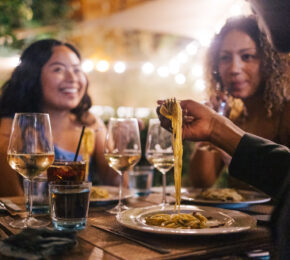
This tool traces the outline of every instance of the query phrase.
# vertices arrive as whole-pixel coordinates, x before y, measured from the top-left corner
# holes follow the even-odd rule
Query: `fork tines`
[[[168,99],[165,101],[165,105],[169,111],[172,111],[173,107],[174,106],[176,102],[176,98],[171,98],[169,99]]]

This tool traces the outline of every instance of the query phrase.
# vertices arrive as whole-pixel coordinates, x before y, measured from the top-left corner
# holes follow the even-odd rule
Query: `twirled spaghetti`
[[[192,214],[181,213],[177,214],[155,214],[151,216],[149,216],[145,218],[146,224],[150,225],[163,227],[170,228],[192,229],[195,229],[206,228],[207,218],[202,215],[202,214],[198,212],[195,212]]]
[[[227,188],[219,189],[211,188],[202,192],[199,196],[200,197],[204,199],[211,200],[222,201],[226,201],[239,202],[245,200],[243,196],[236,190],[231,188]]]
[[[110,195],[107,189],[102,188],[98,187],[91,187],[91,191],[90,196],[91,199],[106,199],[110,197]]]
[[[172,100],[168,100],[161,106],[160,111],[160,113],[171,121],[173,132],[173,139],[174,161],[174,173],[175,187],[176,197],[175,208],[178,207],[178,212],[180,212],[181,190],[181,182],[182,160],[183,151],[182,138],[182,110],[180,104],[174,99],[170,99]]]

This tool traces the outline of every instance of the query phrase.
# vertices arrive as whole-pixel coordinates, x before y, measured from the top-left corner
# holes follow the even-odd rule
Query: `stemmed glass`
[[[218,82],[216,86],[216,95],[217,96],[211,97],[210,102],[211,107],[219,114],[223,116],[227,116],[229,113],[228,101],[230,96],[229,92],[226,90],[224,88],[222,83],[221,82],[220,84],[221,80],[218,75]]]
[[[119,193],[119,201],[117,206],[108,212],[114,214],[119,214],[122,210],[129,209],[122,202],[122,196],[123,176],[124,172],[131,168],[140,160],[141,156],[141,150],[140,137],[138,123],[136,118],[110,118],[108,125],[108,131],[106,137],[104,156],[108,162],[110,167],[114,169],[120,176]]]
[[[163,186],[162,193],[162,203],[160,204],[163,208],[167,204],[166,197],[166,174],[174,165],[174,154],[172,144],[172,134],[163,128],[161,127],[159,119],[149,119],[149,126],[147,135],[146,146],[146,158],[150,164],[153,164],[155,168],[157,168],[162,174],[162,182]]]
[[[25,178],[29,180],[28,187],[29,211],[28,217],[22,220],[15,220],[9,223],[9,225],[15,228],[22,228],[33,227],[35,228],[47,225],[50,222],[36,219],[32,216],[32,188],[33,190],[32,180],[48,168],[54,162],[54,149],[49,116],[50,115],[42,113],[16,113],[13,120],[12,128],[7,155],[8,162],[12,168]]]

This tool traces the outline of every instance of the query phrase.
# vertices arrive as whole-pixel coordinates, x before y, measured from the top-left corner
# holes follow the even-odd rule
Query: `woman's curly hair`
[[[209,96],[217,96],[217,85],[222,83],[218,74],[219,52],[223,41],[226,35],[233,30],[241,31],[249,35],[256,45],[259,56],[261,60],[261,69],[260,67],[262,81],[260,87],[262,88],[263,98],[268,116],[271,117],[273,111],[281,111],[285,103],[289,98],[289,94],[287,91],[289,80],[288,72],[289,58],[288,54],[280,54],[271,47],[267,40],[265,35],[260,31],[256,20],[254,16],[238,16],[240,17],[229,18],[219,33],[216,34],[207,52],[205,63],[205,76],[208,86]],[[231,103],[237,106],[242,104],[241,100],[233,99]],[[235,106],[231,108],[235,110]]]

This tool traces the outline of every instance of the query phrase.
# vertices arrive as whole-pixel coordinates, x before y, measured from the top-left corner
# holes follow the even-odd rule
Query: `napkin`
[[[28,228],[17,234],[10,237],[0,242],[0,253],[6,256],[14,257],[20,259],[29,259],[34,260],[43,259],[49,256],[54,255],[59,255],[75,246],[76,242],[76,232],[64,231],[51,230],[47,228],[41,229],[36,229]]]

